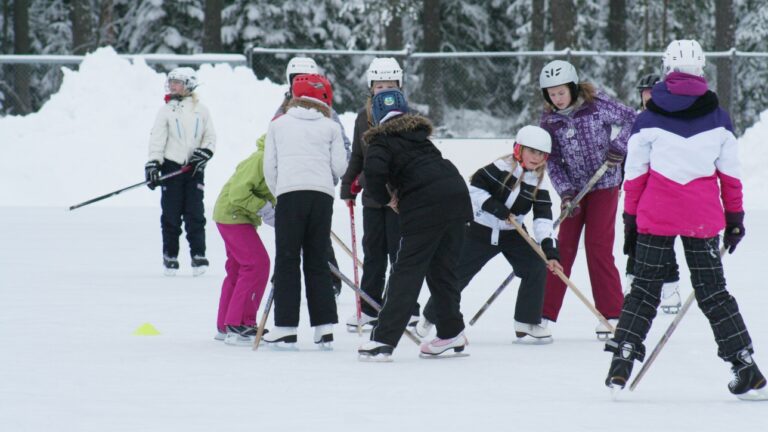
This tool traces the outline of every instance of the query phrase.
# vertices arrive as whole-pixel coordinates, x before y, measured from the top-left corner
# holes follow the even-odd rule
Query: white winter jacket
[[[214,127],[207,108],[193,95],[180,100],[172,100],[159,109],[151,134],[149,146],[149,160],[156,160],[162,163],[167,159],[182,165],[186,164],[193,151],[197,148],[204,148],[214,152],[216,137]]]
[[[268,187],[275,197],[288,192],[303,190],[323,192],[335,198],[333,178],[342,176],[346,170],[347,162],[341,128],[338,123],[326,117],[308,103],[302,103],[301,106],[290,107],[286,113],[271,122],[267,132],[264,157],[264,175]]]

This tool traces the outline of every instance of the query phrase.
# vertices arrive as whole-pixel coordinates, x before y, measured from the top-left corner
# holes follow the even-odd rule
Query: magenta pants
[[[570,276],[577,252],[582,229],[585,233],[585,244],[587,265],[591,287],[596,309],[607,319],[618,318],[621,312],[623,298],[620,275],[614,261],[613,250],[615,235],[615,225],[619,195],[619,187],[593,191],[586,194],[580,203],[581,210],[579,214],[566,219],[561,223],[558,238],[561,262],[566,276]],[[546,283],[543,317],[553,321],[557,321],[567,287],[557,276],[549,271]],[[587,288],[584,284],[575,283],[584,295]]]
[[[217,223],[217,227],[224,241],[226,250],[227,260],[225,265],[226,275],[222,285],[217,321],[217,328],[221,331],[225,331],[227,325],[237,326],[242,325],[253,326],[256,322],[256,315],[269,278],[270,262],[268,254],[254,226],[250,224],[223,224]]]

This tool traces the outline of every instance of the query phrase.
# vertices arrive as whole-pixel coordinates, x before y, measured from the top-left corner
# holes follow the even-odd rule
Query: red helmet
[[[307,97],[319,100],[330,107],[332,106],[333,92],[331,84],[324,76],[317,74],[303,74],[295,77],[291,87],[291,92],[294,97]]]

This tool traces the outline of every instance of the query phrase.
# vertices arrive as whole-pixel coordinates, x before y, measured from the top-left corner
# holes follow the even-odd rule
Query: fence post
[[[410,64],[411,60],[411,56],[414,50],[414,46],[411,42],[407,42],[404,49],[405,53],[405,56],[403,60],[404,73],[403,74],[403,81],[402,86],[405,91],[405,85],[407,82],[407,73],[410,73],[412,65]]]
[[[738,61],[736,53],[736,48],[732,47],[730,50],[730,59],[731,63],[730,72],[730,91],[729,98],[730,114],[732,119],[735,120],[735,131],[738,135],[741,131],[742,118],[737,114],[736,95],[739,86],[736,85],[736,81]]]

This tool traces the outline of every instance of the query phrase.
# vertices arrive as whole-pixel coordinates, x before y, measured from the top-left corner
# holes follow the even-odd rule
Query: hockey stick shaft
[[[332,273],[348,286],[356,292],[358,296],[372,307],[375,311],[380,312],[382,308],[380,304],[359,288],[360,287],[356,284],[345,275],[335,266],[329,262],[329,266]],[[403,333],[415,343],[420,346],[422,341],[409,330],[406,328]]]
[[[119,194],[126,191],[131,190],[138,187],[144,186],[150,183],[150,181],[144,181],[100,196],[69,207],[69,211],[106,199]],[[193,166],[187,165],[178,170],[161,177],[157,180],[160,181],[165,180],[179,175],[189,171],[193,168],[191,167]]]
[[[614,328],[606,319],[590,302],[564,273],[558,269],[555,269],[554,273],[561,279],[588,308],[608,330],[612,333],[616,330]],[[523,238],[533,249],[545,263],[548,263],[546,256],[541,248],[514,218],[507,219],[515,227],[517,231]]]
[[[511,283],[515,276],[514,272],[511,272],[510,274],[503,282],[494,292],[490,297],[485,303],[472,318],[469,322],[470,327],[476,323],[476,322],[495,300],[507,286]]]
[[[254,351],[258,350],[259,345],[264,332],[265,327],[269,314],[271,310],[274,298],[274,282],[272,282],[271,287],[262,317],[259,323],[252,350]]]
[[[667,329],[646,361],[641,368],[637,375],[632,382],[630,386],[630,391],[634,390],[655,360],[672,335],[692,304],[695,298],[695,290],[690,293],[682,307]],[[725,244],[720,250],[721,257],[723,257],[726,250]]]
[[[360,283],[357,262],[357,253],[356,230],[354,209],[354,205],[352,201],[348,201],[348,205],[350,218],[351,236],[353,264],[353,273],[355,286],[359,287]],[[356,297],[357,330],[358,336],[362,336],[362,329],[361,322],[362,316],[360,295],[357,292]]]
[[[349,248],[338,235],[331,231],[331,236],[332,240],[336,242],[356,263],[359,268],[362,269],[363,265],[361,261],[357,258]]]
[[[589,193],[594,186],[603,176],[610,166],[609,166],[608,162],[604,162],[593,175],[583,188],[580,191],[563,210],[555,223],[553,228],[557,228],[562,221],[568,216],[573,209],[577,207],[579,203],[587,193]]]

